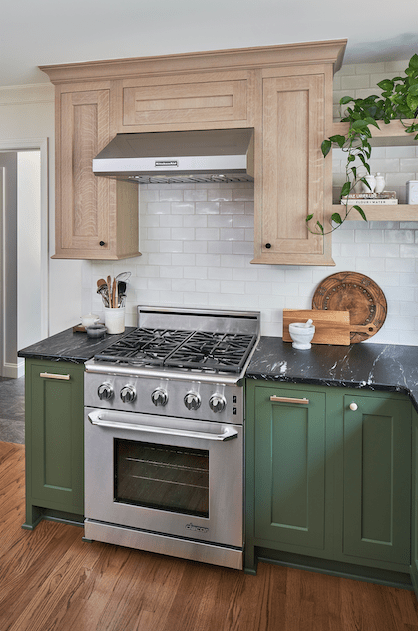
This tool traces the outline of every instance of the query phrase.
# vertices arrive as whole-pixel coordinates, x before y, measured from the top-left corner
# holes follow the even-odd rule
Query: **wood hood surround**
[[[341,66],[346,40],[327,41],[149,57],[41,66],[56,88],[56,253],[53,258],[116,259],[138,256],[138,194],[136,185],[94,176],[91,167],[92,158],[118,133],[254,127],[254,264],[332,265],[331,238],[313,235],[306,229],[305,218],[311,211],[322,224],[332,212],[331,158],[324,159],[320,150],[321,141],[330,133],[332,125],[332,76]]]

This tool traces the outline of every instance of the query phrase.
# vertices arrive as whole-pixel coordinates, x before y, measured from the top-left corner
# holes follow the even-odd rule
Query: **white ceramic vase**
[[[384,176],[380,173],[377,173],[375,177],[375,191],[376,193],[380,193],[384,191],[385,187],[385,180]]]

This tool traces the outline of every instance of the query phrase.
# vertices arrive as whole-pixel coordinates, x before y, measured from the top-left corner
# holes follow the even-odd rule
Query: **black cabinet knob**
[[[100,246],[104,246],[105,244],[105,242],[104,241],[100,241],[99,244]]]
[[[265,245],[266,249],[270,249],[271,248],[271,244],[270,243],[266,243]]]

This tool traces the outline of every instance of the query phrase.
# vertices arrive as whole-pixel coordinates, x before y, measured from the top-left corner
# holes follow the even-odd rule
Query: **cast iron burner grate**
[[[103,351],[95,355],[95,359],[101,361],[124,363],[143,366],[148,365],[184,369],[193,369],[216,372],[240,372],[256,340],[255,335],[214,332],[138,328],[109,346]]]

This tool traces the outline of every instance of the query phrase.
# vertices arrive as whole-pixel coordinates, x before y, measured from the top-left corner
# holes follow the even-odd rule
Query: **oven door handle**
[[[198,432],[154,426],[144,425],[130,424],[118,421],[117,417],[110,421],[104,420],[110,416],[108,412],[104,412],[96,410],[87,415],[91,424],[105,428],[116,429],[124,429],[164,435],[186,437],[196,439],[219,441],[226,441],[237,437],[238,433],[233,427],[225,427],[222,434],[213,434],[205,432]]]

